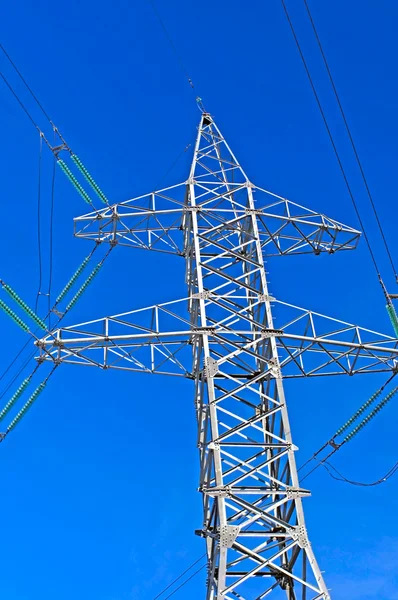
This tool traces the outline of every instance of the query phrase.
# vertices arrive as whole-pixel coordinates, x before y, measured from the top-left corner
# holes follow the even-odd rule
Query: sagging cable
[[[335,434],[304,463],[297,471],[300,471],[313,460],[317,460],[317,464],[300,480],[302,482],[321,465],[322,465],[344,445],[351,440],[380,412],[398,391],[398,386],[392,390],[362,419],[357,426],[348,433],[341,442],[335,440],[344,433],[367,411],[380,395],[396,374],[395,372],[366,402],[362,404],[356,412],[337,430]],[[327,455],[322,458],[316,458],[328,447],[332,448]]]
[[[96,265],[86,280],[79,289],[66,307],[65,312],[69,311],[74,305],[84,292],[87,288],[92,282],[95,277],[98,273],[103,264],[103,260]]]
[[[73,154],[71,156],[72,160],[90,185],[104,204],[109,204],[108,200],[106,196],[95,181],[82,162],[77,155]]]
[[[93,205],[92,201],[89,195],[84,189],[66,164],[62,159],[58,159],[57,163],[60,167],[66,176],[71,182],[75,188],[81,196],[88,204]]]
[[[47,329],[46,325],[42,320],[18,295],[9,285],[0,280],[0,282],[4,289],[10,296],[28,315],[41,329],[45,330]]]

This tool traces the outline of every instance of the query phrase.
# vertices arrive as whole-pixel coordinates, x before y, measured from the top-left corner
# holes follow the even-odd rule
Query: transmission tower
[[[360,232],[251,184],[210,114],[202,112],[188,181],[75,218],[75,235],[101,244],[120,245],[174,254],[186,259],[187,298],[56,330],[39,342],[41,359],[136,372],[163,373],[189,378],[193,381],[198,429],[197,443],[200,457],[200,490],[203,496],[203,525],[196,533],[205,539],[208,562],[206,600],[261,600],[268,596],[293,600],[326,600],[330,597],[307,535],[302,500],[311,494],[299,482],[282,378],[368,373],[394,370],[398,352],[396,339],[285,303],[269,294],[264,256],[327,252],[355,249]],[[273,312],[277,310],[279,327],[274,327]]]

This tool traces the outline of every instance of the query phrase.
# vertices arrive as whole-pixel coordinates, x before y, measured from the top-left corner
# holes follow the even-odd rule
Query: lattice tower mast
[[[204,520],[198,534],[205,539],[208,559],[207,600],[261,600],[266,597],[294,600],[326,600],[330,597],[307,536],[301,499],[310,495],[299,483],[282,378],[392,371],[398,351],[395,339],[282,302],[270,297],[263,256],[340,251],[356,248],[360,232],[252,185],[209,113],[202,113],[188,181],[75,219],[75,236],[102,242],[182,255],[186,261],[187,298],[59,329],[39,342],[42,359],[124,370],[184,376],[194,380],[200,462],[200,490],[203,495]],[[272,307],[276,307],[282,327],[275,330]]]

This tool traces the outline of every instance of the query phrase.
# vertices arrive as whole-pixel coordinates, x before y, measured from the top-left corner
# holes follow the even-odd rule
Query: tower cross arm
[[[225,242],[232,232],[245,235],[249,241],[252,235],[250,229],[252,212],[257,216],[259,238],[264,256],[311,253],[318,254],[325,252],[331,254],[337,251],[355,249],[361,235],[359,231],[323,215],[252,185],[249,186],[256,201],[256,209],[247,208],[247,184],[232,186],[233,191],[216,190],[206,181],[192,184],[199,188],[197,196],[204,195],[206,199],[195,207],[189,206],[183,201],[187,190],[185,183],[158,191],[75,218],[74,227],[76,237],[113,245],[120,245],[186,256],[187,246],[183,233],[193,211],[200,212],[204,224],[199,229],[199,234],[204,233],[210,240],[208,253],[214,253],[229,249]]]
[[[269,377],[298,378],[331,375],[371,373],[396,371],[398,362],[398,341],[394,338],[273,299],[258,297],[257,305],[273,302],[284,324],[278,329],[265,327],[250,314],[245,314],[237,309],[235,303],[220,296],[203,293],[208,305],[223,306],[226,317],[205,327],[192,326],[184,311],[203,298],[192,297],[58,329],[37,342],[40,353],[39,359],[98,367],[104,369],[116,369],[161,374],[194,377],[192,362],[193,347],[198,341],[207,340],[214,365],[215,377],[232,377],[235,381]],[[279,360],[277,368],[269,352],[272,340],[276,342]],[[248,373],[247,365],[254,360],[257,368]],[[202,364],[203,377],[209,365]],[[232,318],[235,322],[233,330],[229,325]]]

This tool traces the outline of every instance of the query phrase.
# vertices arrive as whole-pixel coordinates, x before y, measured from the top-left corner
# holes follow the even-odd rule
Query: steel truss
[[[355,249],[360,232],[254,186],[248,179],[210,115],[202,113],[188,182],[75,218],[75,235],[102,243],[118,244],[172,253],[185,257],[188,298],[56,330],[38,343],[42,359],[116,369],[184,376],[194,380],[200,462],[200,490],[203,495],[204,521],[198,534],[205,539],[208,559],[207,600],[261,600],[266,597],[311,600],[330,598],[307,535],[301,499],[310,493],[299,484],[282,378],[394,371],[398,348],[396,339],[364,329],[274,299],[269,294],[263,256]],[[276,330],[273,321],[274,309],[283,325]]]

